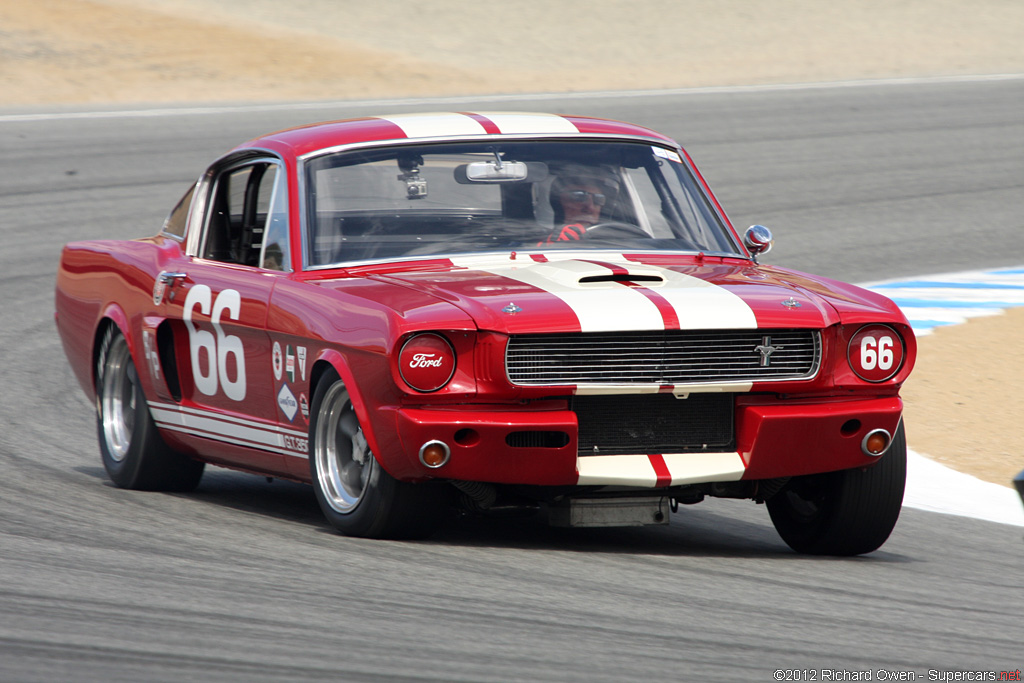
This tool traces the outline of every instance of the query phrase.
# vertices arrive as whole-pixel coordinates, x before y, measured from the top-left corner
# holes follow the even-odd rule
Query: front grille
[[[723,452],[735,450],[733,411],[734,393],[695,393],[683,400],[669,394],[578,396],[572,397],[571,406],[579,422],[578,451],[579,456],[634,454],[654,454],[700,452]]]
[[[815,330],[761,330],[673,331],[512,335],[506,353],[506,371],[511,382],[516,385],[603,384],[646,384],[679,385],[704,383],[807,379],[816,375],[821,355],[820,333]]]
[[[563,448],[571,441],[569,434],[563,431],[515,431],[506,435],[506,444],[515,448]]]

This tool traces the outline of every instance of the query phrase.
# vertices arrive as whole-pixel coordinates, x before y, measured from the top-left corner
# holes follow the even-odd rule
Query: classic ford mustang
[[[426,534],[446,508],[476,514],[539,513],[560,526],[614,526],[667,523],[675,507],[713,496],[763,501],[782,539],[798,552],[848,555],[874,551],[888,538],[900,514],[907,458],[899,390],[913,367],[916,339],[893,302],[854,286],[756,262],[773,242],[768,229],[754,225],[740,238],[684,150],[671,139],[643,127],[592,118],[519,113],[441,113],[370,117],[291,129],[247,142],[216,161],[185,194],[154,238],[69,243],[60,258],[55,317],[67,356],[82,387],[95,400],[101,458],[113,483],[131,489],[188,491],[197,486],[206,463],[310,483],[328,522],[342,533],[373,538]]]

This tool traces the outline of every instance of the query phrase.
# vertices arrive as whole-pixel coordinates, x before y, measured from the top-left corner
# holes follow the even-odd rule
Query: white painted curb
[[[936,326],[965,323],[970,317],[999,314],[1008,307],[1024,305],[1024,267],[1017,267],[910,278],[860,285],[891,298],[902,308],[918,336],[928,335]],[[908,469],[904,506],[919,509],[1024,527],[1024,504],[1014,488],[987,482],[947,467],[908,449]]]
[[[903,506],[929,511],[968,517],[999,523],[1024,527],[1024,506],[1015,489],[996,484],[956,471],[909,449],[907,480]]]

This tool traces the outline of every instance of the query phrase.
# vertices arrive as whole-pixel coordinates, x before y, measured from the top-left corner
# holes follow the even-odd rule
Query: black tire
[[[888,539],[899,517],[903,499],[906,477],[906,443],[904,430],[901,422],[888,450],[877,464],[865,469],[857,469],[794,478],[777,494],[767,501],[767,507],[774,525],[783,540],[795,551],[808,554],[850,556],[873,552]]]
[[[143,490],[188,492],[195,489],[203,475],[204,464],[189,458],[169,448],[158,433],[149,410],[126,340],[114,325],[110,325],[104,334],[97,360],[96,395],[98,439],[104,466],[111,481],[121,488]]]
[[[383,469],[368,446],[348,391],[335,371],[329,370],[317,385],[311,408],[310,431],[310,463],[312,483],[317,500],[328,522],[343,535],[372,538],[423,538],[435,528],[439,511],[439,493],[432,484],[411,484],[398,481]]]

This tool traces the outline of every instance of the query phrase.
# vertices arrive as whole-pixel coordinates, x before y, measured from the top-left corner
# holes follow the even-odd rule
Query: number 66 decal
[[[902,366],[904,351],[903,340],[895,330],[885,325],[876,324],[863,327],[851,339],[848,350],[848,360],[851,367],[860,378],[870,382],[880,382],[891,378]]]
[[[215,395],[220,385],[227,397],[235,401],[244,400],[246,393],[246,380],[244,351],[240,337],[225,334],[219,322],[226,311],[230,319],[238,320],[240,314],[241,298],[237,290],[225,289],[213,300],[211,288],[207,285],[197,284],[190,289],[184,303],[183,319],[188,329],[191,361],[195,386],[202,393],[209,396]],[[198,329],[192,319],[194,309],[198,306],[202,314],[208,315],[217,336],[206,330]],[[238,375],[233,381],[229,378],[227,370],[229,356],[234,356]],[[202,373],[200,359],[204,352],[207,360],[207,373]]]

